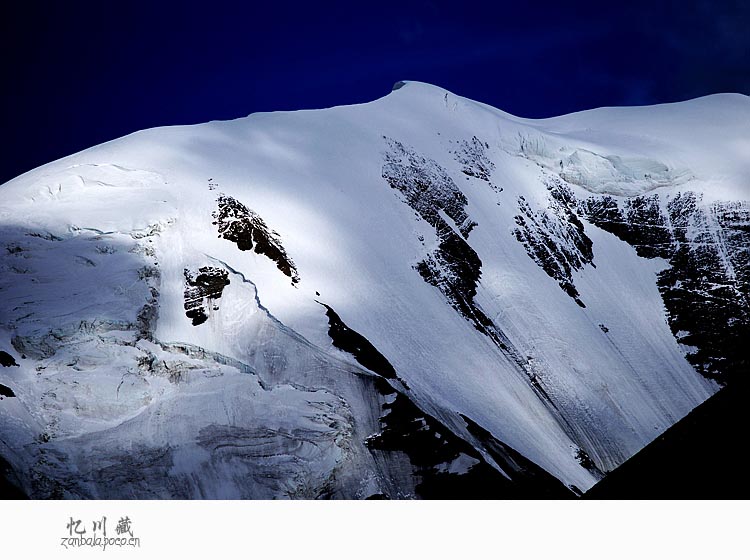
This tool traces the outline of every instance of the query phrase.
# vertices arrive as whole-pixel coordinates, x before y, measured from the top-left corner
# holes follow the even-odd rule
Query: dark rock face
[[[348,327],[330,306],[326,306],[330,335],[334,346],[353,355],[361,365],[382,376],[374,379],[375,389],[384,399],[380,421],[381,432],[368,438],[365,443],[372,452],[403,453],[407,455],[415,476],[419,481],[415,489],[418,497],[426,499],[466,499],[567,498],[573,496],[559,481],[511,449],[493,438],[495,454],[508,468],[506,477],[490,464],[471,444],[457,436],[441,422],[417,406],[404,390],[394,388],[396,384],[408,389],[389,362],[365,337]],[[380,494],[372,497],[380,499],[392,497]]]
[[[0,400],[5,397],[11,398],[16,396],[14,392],[8,387],[2,384],[0,384]]]
[[[478,282],[481,275],[481,260],[473,249],[461,238],[451,231],[439,233],[441,240],[438,248],[415,266],[416,270],[426,282],[438,288],[454,308],[458,311],[467,319],[472,322],[477,329],[484,332],[491,323],[488,317],[476,306],[474,299]]]
[[[507,473],[518,473],[514,480],[516,484],[517,497],[524,497],[530,493],[539,498],[550,498],[573,497],[573,493],[548,473],[540,468],[510,447],[498,440],[489,432],[465,415],[461,415],[470,434],[478,440],[488,452],[494,461]]]
[[[601,479],[604,477],[605,473],[601,471],[590,457],[584,450],[579,448],[576,452],[576,458],[581,466],[586,469],[593,474],[599,479]]]
[[[394,140],[387,139],[390,148],[381,174],[392,188],[402,193],[405,202],[421,217],[434,228],[439,240],[438,248],[413,267],[426,282],[438,288],[452,306],[480,332],[488,336],[501,351],[515,364],[521,374],[528,376],[536,393],[545,406],[558,410],[534,375],[530,374],[525,361],[503,332],[484,312],[474,300],[481,273],[482,261],[467,241],[470,231],[477,225],[466,213],[467,199],[444,169],[435,161],[424,157]],[[583,233],[583,225],[572,210],[572,193],[564,190],[559,182],[551,196],[551,202],[559,221],[565,220],[568,229],[558,226],[563,233],[562,241],[573,245],[576,251],[570,250],[571,258],[579,254],[578,260],[592,260],[591,242]],[[453,228],[440,213],[441,209],[455,223]]]
[[[520,213],[514,217],[518,227],[513,232],[516,239],[524,245],[528,254],[549,276],[557,281],[562,289],[581,307],[585,307],[573,282],[572,271],[581,269],[586,264],[593,265],[593,243],[586,235],[583,224],[575,213],[575,198],[569,188],[555,177],[548,179],[549,202],[546,209],[534,211],[524,197],[519,197],[518,204]]]
[[[404,196],[404,201],[432,226],[438,228],[438,224],[447,224],[439,214],[441,210],[450,217],[463,237],[467,238],[471,230],[477,224],[469,218],[465,208],[468,202],[465,196],[445,170],[435,161],[420,155],[410,148],[395,140],[386,138],[389,148],[385,155],[385,162],[381,174],[391,187],[399,191]]]
[[[279,234],[269,228],[259,215],[232,197],[222,196],[217,200],[218,210],[213,213],[214,224],[218,226],[219,236],[236,243],[238,248],[243,251],[252,250],[257,254],[265,256],[274,262],[279,270],[291,279],[293,284],[299,283],[299,277],[296,267],[281,243]]]
[[[474,177],[487,182],[490,187],[498,193],[503,190],[491,182],[491,174],[495,168],[494,164],[488,156],[486,152],[489,148],[489,144],[480,140],[474,135],[471,140],[464,140],[458,141],[452,152],[454,159],[462,165],[462,172],[469,177]]]
[[[382,176],[392,188],[400,192],[404,201],[423,219],[434,228],[439,240],[439,247],[414,267],[423,279],[440,290],[452,306],[474,325],[480,331],[492,336],[492,322],[474,301],[476,290],[481,274],[482,262],[475,250],[466,241],[476,223],[470,219],[466,211],[467,199],[445,170],[436,161],[423,157],[396,140],[386,139],[390,149],[386,154],[386,161],[382,171]],[[441,211],[453,222],[453,227],[440,215]]]
[[[466,499],[569,498],[574,496],[559,481],[511,449],[492,438],[497,444],[496,453],[489,451],[494,460],[501,457],[502,463],[513,467],[505,471],[510,478],[505,477],[494,467],[469,443],[458,437],[435,418],[421,410],[406,396],[382,383],[382,391],[393,400],[384,404],[381,419],[381,432],[369,438],[366,443],[370,449],[406,453],[420,481],[416,488],[419,499]]]
[[[580,203],[581,210],[591,222],[632,245],[640,256],[648,258],[660,257],[668,261],[670,266],[659,274],[658,285],[667,310],[670,327],[679,342],[689,348],[688,361],[703,375],[724,384],[733,377],[746,375],[750,368],[746,345],[750,335],[750,205],[746,202],[720,202],[702,206],[700,195],[693,192],[682,192],[662,200],[658,194],[619,201],[611,197],[590,197]]]
[[[13,366],[20,367],[13,357],[13,356],[8,353],[4,351],[0,351],[0,365],[4,367],[9,367]]]
[[[587,219],[596,225],[616,235],[636,248],[639,255],[648,258],[660,257],[668,259],[674,249],[672,235],[660,207],[659,195],[655,194],[647,197],[640,196],[624,200],[621,209],[616,200],[610,196],[604,196],[600,198],[591,197],[582,202],[580,206]],[[687,200],[681,199],[678,194],[677,205],[690,204]]]
[[[204,323],[208,318],[205,306],[213,306],[215,300],[220,298],[225,286],[229,284],[228,271],[213,267],[201,267],[196,275],[188,269],[184,270],[185,283],[184,298],[184,307],[187,317],[191,319],[194,326]]]
[[[392,365],[367,339],[355,331],[346,326],[335,311],[330,306],[320,303],[327,309],[326,313],[329,323],[329,329],[328,333],[335,347],[352,354],[361,365],[387,379],[396,379],[396,373]]]
[[[717,206],[715,210],[715,218],[722,229],[723,241],[729,250],[728,255],[732,266],[737,289],[745,296],[746,301],[750,300],[750,242],[750,202],[727,202]]]

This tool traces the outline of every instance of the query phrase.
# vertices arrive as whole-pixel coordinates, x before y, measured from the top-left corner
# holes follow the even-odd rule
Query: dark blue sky
[[[600,106],[645,104],[683,100],[705,94],[728,91],[750,94],[750,3],[737,1],[669,2],[460,2],[421,1],[335,2],[157,2],[94,2],[19,0],[17,7],[6,1],[0,9],[0,70],[3,75],[1,121],[5,139],[0,164],[0,182],[54,159],[143,128],[242,117],[252,112],[314,108],[368,101],[387,94],[395,80],[408,79],[426,81],[518,115],[544,117]]]

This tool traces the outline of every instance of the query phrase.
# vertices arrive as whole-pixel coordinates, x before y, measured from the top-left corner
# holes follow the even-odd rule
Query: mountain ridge
[[[748,164],[737,157],[750,143],[744,123],[750,113],[734,96],[630,109],[630,116],[606,109],[536,121],[514,117],[426,84],[410,81],[389,95],[366,104],[310,111],[255,114],[240,120],[148,129],[58,160],[4,184],[0,215],[4,245],[0,349],[13,353],[20,369],[0,372],[17,396],[0,402],[5,425],[0,453],[22,476],[30,496],[219,497],[419,497],[429,481],[474,477],[479,469],[536,492],[521,480],[553,478],[580,494],[712,395],[744,357],[733,345],[747,329],[749,188],[741,181]],[[409,446],[421,429],[447,443],[410,458]],[[367,446],[382,433],[401,434],[386,450]],[[150,474],[153,489],[123,472],[126,466]],[[336,345],[335,334],[355,332],[362,340]],[[123,487],[118,492],[102,485],[112,471]],[[387,362],[388,376],[370,368]]]

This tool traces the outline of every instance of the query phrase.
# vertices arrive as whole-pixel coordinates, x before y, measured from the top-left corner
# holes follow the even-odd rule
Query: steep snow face
[[[256,114],[241,120],[143,131],[43,166],[3,185],[0,203],[0,348],[3,358],[0,381],[12,395],[0,399],[0,457],[13,468],[9,480],[37,497],[424,497],[456,495],[555,496],[584,491],[715,392],[748,362],[738,347],[749,331],[750,101],[742,96],[716,96],[668,106],[598,110],[539,121],[521,119],[426,84],[408,82],[382,99],[364,105],[288,113]]]

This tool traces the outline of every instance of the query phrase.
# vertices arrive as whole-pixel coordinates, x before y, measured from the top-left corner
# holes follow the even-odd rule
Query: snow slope
[[[466,476],[482,467],[514,482],[536,470],[547,486],[546,472],[573,490],[583,492],[719,389],[723,371],[701,368],[696,355],[723,353],[674,307],[664,271],[679,270],[680,247],[709,247],[738,306],[731,328],[746,329],[748,262],[742,226],[750,215],[750,101],[742,95],[720,95],[672,105],[596,110],[545,120],[520,119],[430,85],[411,82],[368,104],[311,111],[251,115],[241,120],[145,130],[40,167],[1,186],[0,347],[20,365],[0,368],[0,381],[17,395],[0,400],[0,454],[13,468],[12,478],[30,495],[42,497],[415,497],[429,476]],[[420,429],[396,424],[393,401],[406,402],[421,427],[448,444],[445,462],[432,450],[429,461],[384,440],[396,428],[413,438]],[[689,193],[694,203],[678,225],[673,202]],[[634,239],[642,223],[671,238]],[[689,266],[682,281],[704,282]]]

